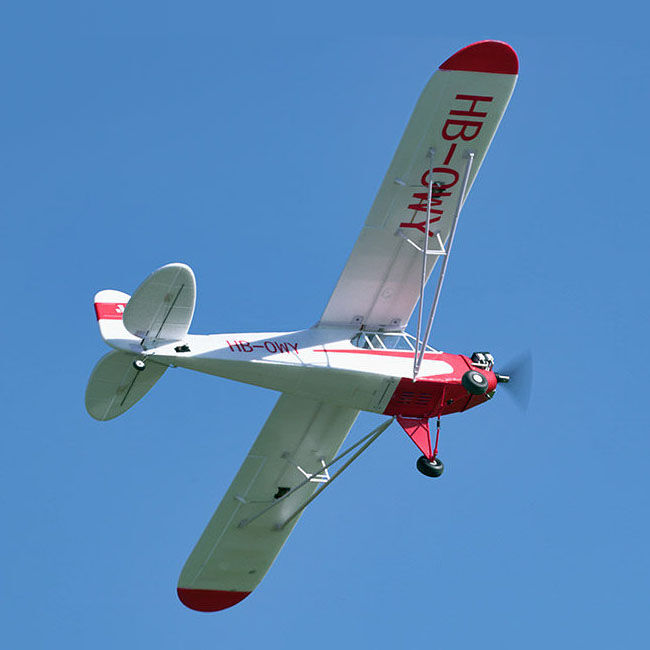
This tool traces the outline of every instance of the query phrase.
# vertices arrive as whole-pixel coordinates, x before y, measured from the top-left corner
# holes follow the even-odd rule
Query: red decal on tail
[[[105,319],[116,320],[122,320],[124,310],[126,306],[126,303],[94,303],[97,320]]]

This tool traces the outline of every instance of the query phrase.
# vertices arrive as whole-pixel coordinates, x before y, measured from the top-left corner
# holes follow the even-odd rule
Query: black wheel
[[[428,459],[424,456],[419,457],[416,464],[417,469],[426,476],[431,477],[440,477],[444,470],[444,465],[439,458]]]
[[[144,361],[145,360],[137,359],[133,361],[133,367],[138,371],[142,371],[145,369],[146,365]]]
[[[471,395],[482,395],[488,390],[488,380],[483,374],[475,370],[469,370],[462,377],[462,385]]]

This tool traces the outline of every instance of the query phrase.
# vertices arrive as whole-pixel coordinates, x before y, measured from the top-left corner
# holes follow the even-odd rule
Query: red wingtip
[[[467,46],[455,53],[440,66],[440,70],[452,70],[482,72],[487,73],[517,74],[519,65],[517,54],[509,44],[499,41],[487,40],[477,42]]]
[[[189,608],[197,611],[208,612],[219,611],[234,606],[248,596],[251,592],[226,591],[199,589],[179,588],[177,590],[178,596],[182,603]]]

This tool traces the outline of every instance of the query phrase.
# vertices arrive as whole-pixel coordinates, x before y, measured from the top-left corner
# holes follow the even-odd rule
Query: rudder
[[[123,314],[130,299],[129,295],[123,292],[115,290],[102,290],[95,295],[94,300],[95,311],[101,336],[107,344],[116,349],[138,353],[142,350],[140,344],[141,340],[132,334],[124,327]]]

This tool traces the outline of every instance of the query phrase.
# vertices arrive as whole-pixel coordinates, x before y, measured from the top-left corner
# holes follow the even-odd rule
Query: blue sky
[[[299,648],[307,644],[391,648],[435,643],[448,648],[643,645],[649,585],[649,442],[646,403],[648,209],[646,200],[648,73],[647,19],[632,3],[618,2],[615,11],[583,10],[583,3],[467,3],[462,9],[421,3],[249,3],[241,8],[210,3],[32,3],[3,8],[0,66],[2,83],[2,256],[8,281],[5,293],[0,553],[1,627],[5,647]],[[92,365],[106,351],[96,327],[91,298],[102,287],[132,291],[151,270],[174,260],[191,264],[199,281],[194,333],[299,329],[317,320],[347,258],[421,89],[437,66],[457,49],[484,37],[509,41],[520,56],[520,81],[463,212],[432,342],[449,353],[488,349],[503,361],[530,347],[535,357],[535,388],[529,412],[522,416],[505,396],[444,423],[441,450],[447,469],[442,481],[425,480],[415,469],[416,449],[395,426],[303,518],[260,588],[242,604],[221,614],[201,615],[184,608],[174,595],[178,572],[277,399],[271,392],[181,370],[170,372],[140,404],[113,423],[96,423],[84,411],[83,394]],[[362,415],[351,435],[358,438],[379,422],[378,416]]]

